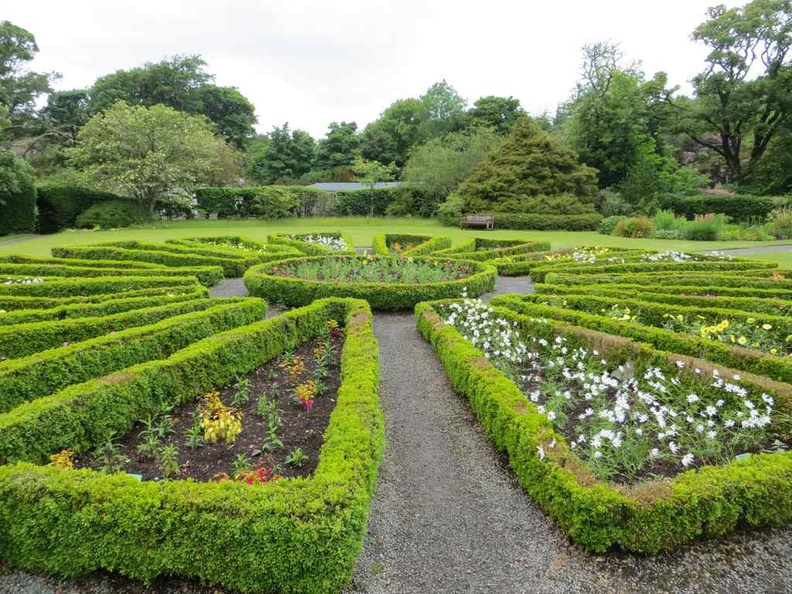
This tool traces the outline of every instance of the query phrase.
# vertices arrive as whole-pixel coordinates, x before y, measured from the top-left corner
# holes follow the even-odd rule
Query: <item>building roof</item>
[[[309,187],[334,193],[345,191],[368,189],[370,186],[355,182],[329,182],[327,183],[317,183],[313,184]],[[399,186],[402,182],[377,182],[374,187],[377,188],[386,188]]]

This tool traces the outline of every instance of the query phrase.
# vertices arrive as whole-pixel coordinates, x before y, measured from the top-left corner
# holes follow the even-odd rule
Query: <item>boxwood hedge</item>
[[[9,275],[50,278],[57,277],[84,277],[82,278],[105,276],[133,277],[168,276],[180,277],[187,276],[195,276],[203,286],[212,286],[221,281],[224,277],[222,268],[218,266],[182,267],[177,269],[164,267],[160,269],[118,268],[75,266],[52,264],[26,264],[0,263],[0,275]]]
[[[427,283],[347,282],[328,282],[281,276],[270,273],[277,263],[260,265],[252,268],[245,274],[244,281],[249,293],[254,296],[265,298],[272,302],[290,306],[303,305],[320,298],[333,296],[365,299],[374,310],[396,310],[413,308],[417,302],[435,299],[458,297],[466,290],[469,296],[478,296],[493,289],[497,274],[495,268],[478,262],[456,260],[453,262],[468,264],[472,270],[471,276],[456,280]],[[354,258],[351,256],[322,256],[292,260],[296,263],[312,261],[322,262],[332,258]]]
[[[439,251],[435,255],[439,257],[448,257],[469,260],[488,261],[512,255],[546,251],[550,249],[550,242],[544,242],[517,240],[501,240],[476,237],[457,246]]]
[[[43,309],[48,309],[71,305],[78,305],[97,304],[118,299],[118,295],[111,293],[103,293],[73,296],[69,297],[45,297],[8,295],[0,293],[0,309],[8,311]],[[125,298],[149,297],[159,295],[173,295],[184,293],[200,292],[201,295],[208,296],[210,292],[199,285],[196,279],[187,277],[188,283],[181,285],[169,285],[129,290],[123,292]]]
[[[390,249],[392,245],[397,244],[402,246],[409,245],[414,246],[409,249],[403,251],[401,255],[408,257],[412,257],[428,255],[451,246],[451,238],[444,236],[433,236],[402,234],[378,234],[373,236],[372,247],[374,253],[380,255],[391,255]]]
[[[658,287],[673,286],[690,286],[713,287],[717,290],[723,290],[731,288],[752,290],[757,289],[762,289],[770,291],[778,291],[779,295],[792,290],[792,280],[786,279],[784,274],[772,269],[766,270],[764,277],[754,277],[744,270],[738,272],[730,271],[706,273],[678,273],[672,269],[663,272],[647,273],[599,274],[585,274],[550,272],[544,275],[544,283],[569,285],[578,284],[599,284],[608,283]]]
[[[193,276],[176,277],[162,276],[138,277],[131,276],[127,277],[108,276],[87,278],[77,277],[52,280],[23,284],[6,284],[0,283],[0,300],[5,296],[51,297],[61,297],[94,296],[100,294],[107,294],[111,298],[122,292],[126,292],[146,288],[161,288],[168,289],[179,286],[188,286],[193,287],[200,286],[198,280]]]
[[[434,348],[455,390],[467,396],[479,421],[498,448],[505,453],[523,488],[561,527],[572,539],[590,551],[601,552],[618,547],[632,551],[651,553],[672,549],[699,538],[717,537],[746,526],[784,525],[792,520],[792,453],[760,454],[722,466],[711,466],[683,473],[669,480],[617,487],[598,481],[544,415],[540,413],[515,384],[485,358],[484,354],[461,336],[453,327],[445,325],[435,309],[438,304],[424,303],[416,307],[417,324],[420,332]],[[686,363],[688,368],[713,368],[708,362],[667,353],[639,343],[553,322],[543,323],[496,307],[498,315],[518,322],[527,335],[549,339],[554,333],[599,348],[606,357],[616,353],[629,359],[644,358],[661,368],[671,368],[678,359]],[[743,375],[743,379],[775,394],[780,406],[789,411],[792,386],[771,383],[765,378]],[[721,369],[724,375],[731,375],[733,370]],[[547,454],[540,459],[539,446]]]
[[[218,332],[257,321],[265,316],[267,308],[264,301],[253,298],[228,302],[219,301],[204,310],[177,315],[149,325],[135,327],[61,347],[45,350],[22,358],[6,361],[0,368],[0,412],[5,412],[25,401],[48,395],[60,389],[142,362],[164,358],[192,343]]]
[[[0,458],[10,463],[0,468],[0,556],[15,565],[72,577],[104,569],[149,582],[160,576],[188,576],[244,592],[335,593],[348,582],[365,530],[383,445],[383,421],[378,400],[378,351],[370,311],[364,302],[352,300],[324,300],[265,321],[221,333],[187,347],[165,360],[137,365],[103,379],[93,380],[23,405],[0,417]],[[108,430],[128,431],[133,423],[164,403],[178,404],[232,381],[235,375],[246,373],[317,334],[330,317],[343,323],[346,330],[337,403],[329,421],[317,468],[311,478],[287,479],[251,486],[237,482],[199,483],[188,481],[141,482],[122,474],[108,476],[89,470],[67,470],[22,462],[45,462],[49,454],[70,446],[81,452],[103,440]]]
[[[356,254],[354,243],[350,235],[339,232],[317,232],[315,233],[287,234],[276,234],[268,236],[268,241],[270,245],[282,245],[295,248],[303,254],[310,256],[331,255],[347,254],[352,255]],[[300,239],[307,237],[316,235],[329,236],[341,239],[345,242],[347,249],[343,251],[333,249],[318,243],[313,243]]]

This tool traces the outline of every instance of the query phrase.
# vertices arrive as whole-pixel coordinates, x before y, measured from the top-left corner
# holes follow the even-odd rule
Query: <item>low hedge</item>
[[[0,283],[0,300],[5,296],[60,297],[69,297],[86,296],[100,294],[111,294],[116,297],[118,293],[147,288],[168,288],[178,286],[199,286],[198,280],[193,276],[176,277],[162,276],[140,277],[124,277],[111,276],[84,278],[80,277],[49,280],[45,282],[25,284],[7,284]]]
[[[509,213],[494,213],[496,229],[527,230],[557,230],[580,231],[592,231],[597,229],[603,217],[599,213],[576,214],[569,215],[532,213],[517,214]]]
[[[356,253],[353,241],[349,235],[341,232],[318,232],[316,233],[286,234],[276,234],[268,236],[268,241],[270,245],[281,245],[295,248],[303,254],[310,256],[335,255],[344,254],[355,255]],[[330,236],[343,239],[347,247],[345,251],[335,250],[320,244],[300,240],[300,237],[312,236],[313,235]]]
[[[192,254],[201,256],[222,258],[239,259],[248,261],[250,265],[256,263],[260,263],[258,260],[259,253],[252,252],[248,250],[241,250],[236,248],[224,246],[203,244],[198,246],[192,245],[186,246],[168,242],[161,243],[136,241],[132,240],[127,240],[123,241],[111,242],[98,245],[114,246],[132,250],[164,251],[181,255]]]
[[[550,249],[550,242],[544,242],[517,240],[502,240],[479,238],[475,238],[455,247],[439,251],[436,255],[440,257],[447,257],[459,259],[482,261],[489,261],[509,256],[534,252],[543,252]]]
[[[658,349],[682,355],[704,358],[710,361],[773,379],[781,382],[792,383],[792,362],[789,357],[767,355],[755,350],[746,349],[693,335],[673,332],[632,322],[618,320],[604,316],[536,303],[530,300],[530,296],[504,295],[493,298],[491,303],[514,311],[520,314],[566,322],[593,330],[625,337],[651,345]]]
[[[7,359],[18,358],[44,350],[63,346],[127,328],[152,324],[172,316],[195,311],[200,311],[219,303],[217,299],[202,298],[189,301],[183,301],[105,316],[78,318],[54,321],[36,322],[0,327],[0,358]],[[223,298],[229,303],[240,300],[240,298]]]
[[[792,290],[792,280],[784,278],[775,278],[774,276],[756,277],[749,275],[746,270],[739,273],[727,271],[722,273],[717,272],[709,274],[701,273],[678,273],[670,270],[665,272],[653,273],[591,274],[584,274],[549,272],[545,274],[543,282],[550,284],[562,284],[566,285],[583,284],[604,284],[608,283],[623,284],[632,284],[644,286],[691,286],[714,287],[718,290],[730,288],[779,290],[780,294]],[[767,274],[773,274],[775,270],[769,269]]]
[[[163,360],[134,366],[114,375],[68,388],[57,394],[28,403],[0,417],[0,460],[45,462],[49,454],[70,446],[80,453],[101,442],[108,430],[124,432],[164,403],[178,404],[229,382],[316,335],[331,317],[343,323],[346,329],[337,402],[328,425],[317,468],[311,478],[282,479],[265,484],[249,485],[236,482],[138,481],[122,474],[107,476],[91,470],[66,470],[22,462],[0,467],[0,557],[17,566],[71,577],[105,569],[149,583],[159,576],[191,577],[241,592],[271,592],[321,594],[337,592],[347,584],[362,543],[384,443],[383,419],[378,400],[378,349],[369,308],[360,300],[325,300],[252,325],[227,331],[192,345]]]
[[[657,287],[652,292],[652,287],[623,284],[591,285],[559,285],[538,284],[533,287],[537,294],[550,294],[562,296],[568,294],[581,294],[611,297],[631,296],[645,301],[684,306],[717,307],[792,317],[792,290],[783,299],[777,295],[762,297],[753,293],[751,289],[736,289],[712,287],[691,287],[677,286]]]
[[[532,268],[531,277],[534,282],[544,282],[547,273],[561,271],[565,274],[576,274],[581,276],[617,274],[655,273],[668,271],[677,274],[681,274],[689,272],[709,272],[716,273],[726,271],[730,272],[754,270],[769,270],[778,268],[778,264],[774,262],[754,261],[749,260],[717,261],[706,260],[684,262],[662,261],[654,262],[630,261],[623,263],[616,263],[588,264],[571,262],[557,263],[549,262],[543,266]]]
[[[49,309],[72,305],[98,304],[118,299],[118,295],[110,293],[102,293],[90,295],[79,295],[68,297],[44,297],[8,295],[0,294],[0,308],[6,312],[11,311],[43,309]],[[195,279],[187,277],[188,284],[169,286],[161,286],[124,291],[124,298],[149,297],[159,295],[173,295],[200,291],[202,295],[209,296],[208,290],[200,286]]]
[[[485,358],[483,353],[462,337],[453,327],[445,325],[431,304],[423,303],[416,308],[417,328],[435,350],[455,390],[467,396],[477,418],[495,445],[504,452],[521,485],[543,510],[553,517],[572,539],[590,551],[601,552],[618,547],[635,552],[654,553],[672,549],[702,537],[718,537],[744,526],[784,525],[792,520],[792,453],[752,455],[749,459],[682,473],[672,479],[640,484],[630,487],[616,487],[598,481],[544,415],[540,413],[517,386]],[[543,323],[496,308],[498,314],[518,322],[527,335],[549,339],[555,333],[586,343],[608,355],[613,351],[632,358],[643,357],[659,367],[671,368],[676,360],[683,360],[689,367],[712,368],[707,362],[669,354],[638,343],[552,322]],[[743,378],[769,390],[774,389],[779,401],[789,406],[790,386],[769,383],[765,378]],[[546,454],[543,459],[539,454],[540,446]],[[725,377],[733,370],[721,370]]]
[[[218,266],[213,266],[170,268],[155,269],[86,267],[52,264],[24,264],[0,263],[0,275],[11,275],[52,278],[57,277],[80,277],[84,278],[112,276],[129,277],[149,277],[153,276],[164,277],[172,276],[174,277],[195,276],[203,286],[212,286],[220,282],[224,277],[222,268]]]
[[[412,308],[417,303],[424,300],[459,297],[466,288],[468,296],[478,296],[493,289],[496,277],[496,271],[493,267],[477,262],[454,261],[468,264],[475,270],[470,276],[459,280],[417,284],[411,283],[353,282],[334,283],[274,275],[269,273],[277,263],[260,265],[252,268],[245,274],[244,281],[250,295],[265,298],[270,301],[289,306],[304,305],[322,297],[351,297],[368,301],[373,310],[395,310]],[[313,257],[291,261],[295,263],[311,261],[324,261],[329,257]],[[348,258],[351,256],[334,256],[331,258]]]
[[[452,242],[450,237],[442,236],[432,236],[408,234],[378,234],[373,236],[372,247],[374,253],[380,255],[388,256],[392,255],[390,249],[394,244],[405,245],[412,245],[413,247],[403,251],[401,255],[407,257],[414,257],[432,254],[440,250],[450,247]]]
[[[737,222],[746,222],[758,219],[764,221],[769,213],[778,205],[777,200],[772,197],[762,196],[734,195],[709,195],[679,196],[669,195],[660,198],[658,206],[662,209],[670,209],[676,214],[692,219],[697,215],[701,215],[713,213],[721,213],[726,215]]]
[[[111,268],[136,269],[156,271],[167,270],[167,267],[160,264],[132,261],[117,261],[86,259],[46,258],[41,258],[20,254],[9,254],[7,255],[0,255],[0,263],[29,264],[71,266],[78,266],[96,268]]]
[[[121,297],[107,300],[96,303],[74,303],[47,308],[31,309],[19,309],[0,313],[0,326],[4,326],[25,323],[110,315],[160,305],[209,297],[209,292],[204,286],[189,292],[132,297]]]
[[[0,412],[6,412],[25,401],[51,394],[70,385],[79,383],[143,362],[165,358],[190,344],[219,332],[258,321],[266,315],[267,307],[264,301],[256,298],[229,302],[219,302],[202,310],[174,316],[149,325],[135,327],[55,349],[50,349],[21,358],[7,361],[0,368]]]
[[[222,267],[225,275],[230,278],[241,277],[245,270],[253,263],[253,259],[247,259],[199,255],[187,252],[183,253],[177,253],[168,250],[144,249],[127,249],[115,246],[94,246],[65,246],[52,248],[52,255],[56,257],[107,260],[130,260],[154,263],[175,267],[216,266]]]

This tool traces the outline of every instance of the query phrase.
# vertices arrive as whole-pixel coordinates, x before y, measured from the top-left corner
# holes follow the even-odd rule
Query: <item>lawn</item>
[[[0,254],[20,253],[36,256],[49,256],[51,247],[74,244],[90,244],[112,241],[128,240],[161,241],[166,239],[202,235],[243,235],[251,238],[264,240],[269,233],[300,233],[314,231],[341,231],[349,234],[357,246],[372,246],[372,236],[378,233],[440,235],[450,236],[455,244],[477,235],[492,238],[532,239],[551,242],[553,248],[587,245],[665,250],[696,251],[780,245],[789,241],[759,242],[736,241],[726,242],[704,242],[646,239],[632,239],[601,235],[595,232],[483,230],[462,230],[455,227],[444,227],[431,219],[409,218],[299,218],[273,221],[251,220],[229,220],[213,221],[203,220],[164,222],[148,227],[110,231],[69,231],[0,246]],[[792,252],[771,252],[750,257],[776,261],[782,268],[792,268]]]

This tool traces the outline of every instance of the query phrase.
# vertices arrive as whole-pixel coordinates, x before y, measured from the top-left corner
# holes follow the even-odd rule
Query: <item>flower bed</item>
[[[439,250],[447,248],[451,246],[451,238],[443,236],[433,236],[398,234],[378,234],[373,237],[372,248],[375,254],[387,256],[399,256],[412,257],[429,255]]]
[[[419,330],[435,349],[455,389],[469,397],[477,417],[495,444],[505,452],[524,489],[550,514],[573,539],[591,551],[601,552],[614,547],[649,553],[668,550],[701,537],[716,537],[744,526],[782,525],[792,520],[792,456],[775,438],[788,439],[791,386],[713,366],[709,362],[664,352],[630,340],[496,308],[488,311],[481,307],[469,314],[455,313],[449,302],[419,304],[415,311]],[[481,350],[460,334],[455,325],[478,343]],[[509,376],[522,383],[524,391]]]
[[[305,255],[313,256],[339,254],[356,254],[354,244],[350,236],[341,232],[329,233],[320,233],[291,234],[277,234],[268,236],[269,245],[282,245],[295,248]]]
[[[478,296],[494,287],[496,270],[488,265],[474,262],[433,259],[373,258],[334,256],[296,259],[253,267],[245,276],[245,283],[250,294],[286,305],[304,305],[318,298],[332,296],[367,299],[373,309],[407,309],[424,300],[461,296],[465,290],[469,295]]]
[[[148,582],[161,575],[188,576],[244,592],[338,592],[346,583],[361,547],[383,445],[383,424],[378,402],[378,348],[368,307],[358,300],[324,300],[265,321],[217,334],[159,361],[137,365],[109,377],[87,382],[23,405],[0,417],[0,481],[0,557],[15,565],[62,575],[79,575],[105,569]],[[345,331],[337,402],[329,420],[317,466],[310,478],[281,479],[268,482],[227,480],[205,483],[186,481],[139,481],[123,474],[109,476],[90,470],[71,470],[46,464],[52,455],[70,447],[77,455],[105,442],[108,431],[128,432],[134,422],[165,407],[191,401],[248,373],[280,354],[316,337],[331,318],[340,321]]]
[[[460,259],[482,261],[489,261],[517,254],[545,251],[551,248],[549,242],[480,238],[474,238],[454,247],[442,250],[436,253],[437,257],[446,257]]]

